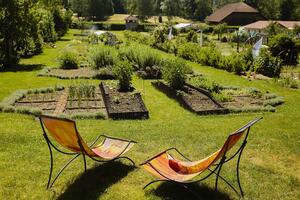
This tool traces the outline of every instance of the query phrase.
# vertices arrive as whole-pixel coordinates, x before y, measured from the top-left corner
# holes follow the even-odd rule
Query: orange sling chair
[[[173,147],[162,152],[141,164],[143,168],[158,178],[158,179],[151,182],[146,185],[144,189],[150,185],[156,182],[165,181],[170,181],[182,185],[187,189],[190,189],[186,186],[189,184],[199,182],[204,180],[214,174],[216,175],[215,187],[216,193],[218,189],[218,178],[222,179],[227,184],[241,197],[245,196],[240,183],[239,172],[239,165],[242,153],[244,149],[247,142],[248,135],[250,131],[251,126],[257,122],[262,118],[256,118],[245,125],[230,135],[228,137],[224,144],[220,149],[209,156],[201,160],[193,162],[183,155],[180,151]],[[227,162],[231,160],[238,155],[237,168],[236,166],[237,176],[237,180],[240,192],[231,184],[224,178],[220,174],[222,166]],[[241,145],[235,153],[227,159],[227,153],[242,137],[244,135],[244,139]],[[187,161],[182,161],[175,158],[169,153],[173,149]],[[193,180],[193,178],[200,174],[208,169],[209,174],[202,178],[198,180]]]
[[[48,181],[47,185],[47,189],[52,187],[54,183],[66,167],[80,155],[84,156],[83,157],[84,163],[84,168],[86,172],[86,156],[90,157],[93,161],[102,162],[112,161],[117,159],[124,158],[128,159],[134,166],[135,164],[131,159],[122,155],[132,148],[136,141],[115,138],[103,135],[98,136],[94,142],[93,141],[91,145],[87,145],[83,140],[79,134],[77,130],[75,121],[53,117],[51,116],[39,115],[40,122],[43,130],[43,135],[47,143],[50,153],[50,172]],[[74,155],[74,157],[67,162],[61,169],[50,185],[53,168],[53,162],[52,147],[56,150],[61,153],[69,155]],[[49,138],[47,133],[59,144],[71,152],[66,152],[58,148],[53,144]],[[102,137],[103,141],[97,145],[94,144]]]

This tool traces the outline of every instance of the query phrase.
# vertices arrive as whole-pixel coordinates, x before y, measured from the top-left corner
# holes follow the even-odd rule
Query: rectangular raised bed
[[[118,105],[114,100],[119,98],[118,95],[113,95],[110,89],[102,83],[100,84],[100,88],[108,116],[113,119],[148,119],[149,117],[149,113],[144,103],[140,94],[141,93],[133,93],[135,94],[129,93],[120,93],[121,96],[122,94],[122,98]],[[126,105],[124,105],[123,100],[124,102],[124,97],[126,102],[127,101]],[[125,99],[128,98],[127,100]],[[123,108],[126,107],[125,109]]]
[[[180,104],[182,106],[186,109],[190,111],[200,115],[215,114],[225,114],[229,112],[229,110],[221,105],[213,98],[209,92],[200,88],[195,87],[191,85],[187,84],[184,87],[185,90],[190,90],[198,93],[197,99],[192,101],[192,98],[189,92],[182,91],[178,91],[160,81],[156,81],[158,82],[152,82],[152,85],[156,88],[164,93],[171,98],[177,100]]]

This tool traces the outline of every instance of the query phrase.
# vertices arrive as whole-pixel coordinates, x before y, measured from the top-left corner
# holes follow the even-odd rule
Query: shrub
[[[223,102],[227,102],[232,101],[232,96],[229,95],[225,93],[221,93],[223,92],[219,93],[213,92],[212,95],[217,101]]]
[[[129,45],[120,49],[120,54],[121,58],[127,60],[134,65],[134,68],[142,78],[161,78],[161,58],[159,54],[148,46],[133,44]]]
[[[182,59],[173,59],[171,60],[164,60],[163,64],[163,68],[162,72],[163,78],[169,85],[175,89],[181,89],[184,85],[186,81],[187,77],[187,74],[189,70],[189,68],[186,64]]]
[[[198,61],[197,56],[197,52],[199,52],[201,48],[200,46],[194,43],[186,43],[182,45],[178,48],[177,56],[178,54],[178,56],[191,61]]]
[[[89,59],[91,64],[93,68],[98,69],[105,67],[109,67],[114,65],[118,60],[118,55],[117,50],[111,47],[106,46],[102,45],[98,45],[90,50],[90,54]]]
[[[224,56],[223,55],[222,60],[219,65],[224,69],[230,72],[233,72],[239,75],[244,71],[245,71],[245,62],[243,58],[240,54],[236,53],[229,56]]]
[[[254,71],[270,77],[279,77],[281,71],[282,65],[282,61],[278,58],[272,56],[272,55],[267,49],[263,48],[264,49],[261,49],[259,57],[256,58],[254,62]]]
[[[136,42],[142,44],[151,45],[153,43],[152,39],[149,35],[141,33],[130,31],[124,31],[124,36],[127,41],[132,42]]]
[[[58,59],[59,63],[59,68],[64,69],[77,69],[79,66],[79,62],[77,58],[77,53],[76,53],[73,51],[64,51]]]
[[[122,91],[128,91],[130,90],[132,77],[133,71],[132,65],[127,61],[126,60],[124,61],[120,61],[115,64],[117,65],[114,65],[113,71],[116,78],[118,79],[119,83],[119,89]]]
[[[202,88],[211,92],[218,93],[219,93],[221,86],[217,83],[214,81],[212,81],[202,76],[198,76],[191,78],[189,81],[190,84],[200,88]]]
[[[100,68],[97,72],[94,78],[100,79],[103,80],[108,80],[115,79],[115,78],[112,67],[108,67],[104,68]]]
[[[218,67],[218,66],[222,57],[221,52],[219,51],[214,47],[202,47],[198,53],[197,54],[197,62],[199,62],[201,64],[210,66],[219,68]]]
[[[66,10],[61,8],[57,6],[57,7],[54,8],[53,13],[53,18],[55,25],[55,29],[59,37],[63,36],[68,30],[70,25],[71,25],[71,21],[72,13],[71,11],[66,11]]]
[[[277,84],[283,87],[295,89],[298,89],[299,87],[297,81],[291,77],[283,77],[281,78],[276,78],[275,77],[274,82]]]
[[[190,30],[187,35],[186,37],[187,41],[197,43],[198,37],[197,33],[193,30]]]
[[[279,57],[283,60],[283,64],[286,65],[297,65],[298,62],[297,61],[299,54],[299,47],[297,47],[297,43],[296,42],[293,38],[289,36],[284,34],[279,34],[281,35],[276,35],[270,39],[269,46],[270,46],[270,50],[273,56],[281,56]]]

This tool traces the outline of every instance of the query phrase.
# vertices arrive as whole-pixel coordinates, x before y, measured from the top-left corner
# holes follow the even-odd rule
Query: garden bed
[[[50,68],[46,68],[41,71],[38,75],[39,76],[54,77],[62,79],[80,79],[78,78],[85,79],[100,79],[105,80],[110,79],[114,79],[113,75],[106,72],[105,70],[105,73],[102,73],[102,72],[98,70],[94,70],[93,68],[89,67],[80,67],[82,68],[74,69],[68,69]]]
[[[100,87],[100,88],[102,92],[103,99],[106,107],[107,113],[110,118],[117,119],[148,119],[149,117],[149,113],[144,103],[140,94],[141,93],[124,92],[120,92],[116,87],[105,85],[101,82]]]
[[[13,112],[36,115],[41,114],[45,114],[57,116],[62,116],[70,118],[105,118],[105,107],[99,87],[95,87],[95,94],[93,97],[78,99],[79,98],[70,97],[69,93],[69,89],[62,86],[61,87],[51,88],[47,88],[30,90],[26,90],[18,91],[6,99],[1,102],[0,107],[0,111],[7,112]]]
[[[266,93],[264,94],[260,91],[254,88],[246,88],[230,87],[221,89],[219,98],[215,97],[208,91],[199,87],[194,86],[186,83],[182,90],[176,90],[161,81],[156,82],[152,82],[152,85],[172,98],[176,100],[185,108],[191,111],[200,115],[211,114],[224,114],[229,113],[252,112],[274,112],[276,111],[275,107],[284,103],[283,98],[273,94]]]
[[[169,97],[173,98],[179,102],[183,107],[191,111],[200,115],[213,114],[223,114],[228,113],[228,109],[224,108],[223,106],[213,99],[211,95],[208,92],[188,84],[185,85],[182,90],[176,90],[164,83],[160,81],[156,81],[158,82],[151,82],[154,87],[168,95]]]

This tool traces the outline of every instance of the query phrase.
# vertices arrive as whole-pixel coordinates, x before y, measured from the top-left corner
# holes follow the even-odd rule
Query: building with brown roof
[[[138,18],[136,16],[130,15],[128,16],[124,19],[126,23],[126,30],[136,30],[138,26]]]
[[[221,8],[216,10],[216,11],[205,19],[206,22],[212,24],[226,23],[229,25],[240,26],[244,25],[260,20],[264,20],[265,18],[259,12],[259,11],[245,3],[241,2],[237,3],[228,4]]]
[[[300,26],[300,21],[259,21],[243,26],[244,29],[248,31],[252,31],[262,33],[264,33],[267,27],[272,23],[278,23],[281,27],[289,30],[293,30],[296,26]]]

